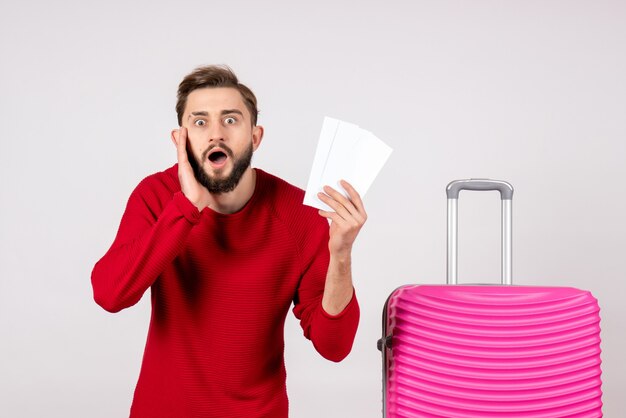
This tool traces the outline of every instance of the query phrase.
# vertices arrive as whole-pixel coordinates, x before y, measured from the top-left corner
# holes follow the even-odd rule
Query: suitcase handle
[[[501,269],[501,280],[504,285],[512,285],[512,206],[513,186],[507,182],[499,180],[481,179],[467,179],[451,181],[446,188],[447,200],[447,285],[458,284],[458,198],[461,190],[487,191],[500,191],[502,206],[501,215],[502,224],[501,241],[502,256]]]

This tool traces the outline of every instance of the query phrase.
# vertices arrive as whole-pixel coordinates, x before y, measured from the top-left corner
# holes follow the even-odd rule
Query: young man
[[[227,67],[211,66],[196,69],[179,84],[177,106],[179,128],[172,131],[172,140],[177,150],[178,164],[144,179],[131,194],[116,237],[110,249],[92,270],[92,283],[96,302],[109,312],[117,312],[138,302],[147,289],[151,290],[152,314],[143,360],[131,410],[131,417],[264,417],[279,418],[289,416],[285,380],[283,327],[291,303],[305,333],[322,356],[333,361],[340,361],[350,352],[360,316],[351,278],[351,248],[367,217],[359,195],[348,183],[342,183],[350,198],[327,186],[319,197],[334,210],[330,213],[302,205],[304,192],[284,181],[250,165],[252,154],[262,144],[263,128],[257,125],[256,97]]]

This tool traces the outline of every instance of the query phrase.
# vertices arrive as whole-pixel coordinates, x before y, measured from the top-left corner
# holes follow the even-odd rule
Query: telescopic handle
[[[502,254],[501,271],[501,278],[502,284],[508,285],[512,285],[512,198],[514,189],[509,183],[505,181],[485,179],[468,179],[464,180],[456,180],[449,183],[446,189],[447,199],[447,233],[448,237],[447,244],[447,284],[458,284],[458,201],[460,190],[488,191],[492,191],[496,190],[500,192],[502,204],[501,217],[502,222],[501,243]]]

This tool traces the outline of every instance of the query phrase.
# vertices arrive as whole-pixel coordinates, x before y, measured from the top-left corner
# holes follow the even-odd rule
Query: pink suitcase
[[[502,417],[529,418],[586,417],[602,417],[599,308],[597,301],[589,292],[567,287],[512,286],[511,237],[513,188],[507,182],[471,179],[454,181],[448,185],[448,252],[447,285],[409,285],[398,288],[388,298],[383,313],[383,335],[378,345],[383,355],[383,416],[390,418],[406,417],[479,418]],[[502,200],[502,285],[457,285],[457,203],[460,190],[499,190]]]

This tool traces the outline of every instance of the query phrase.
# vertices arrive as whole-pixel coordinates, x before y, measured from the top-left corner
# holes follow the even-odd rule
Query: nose
[[[210,143],[213,142],[221,142],[225,140],[225,133],[222,125],[218,123],[212,123],[209,130],[209,135],[208,139]]]

